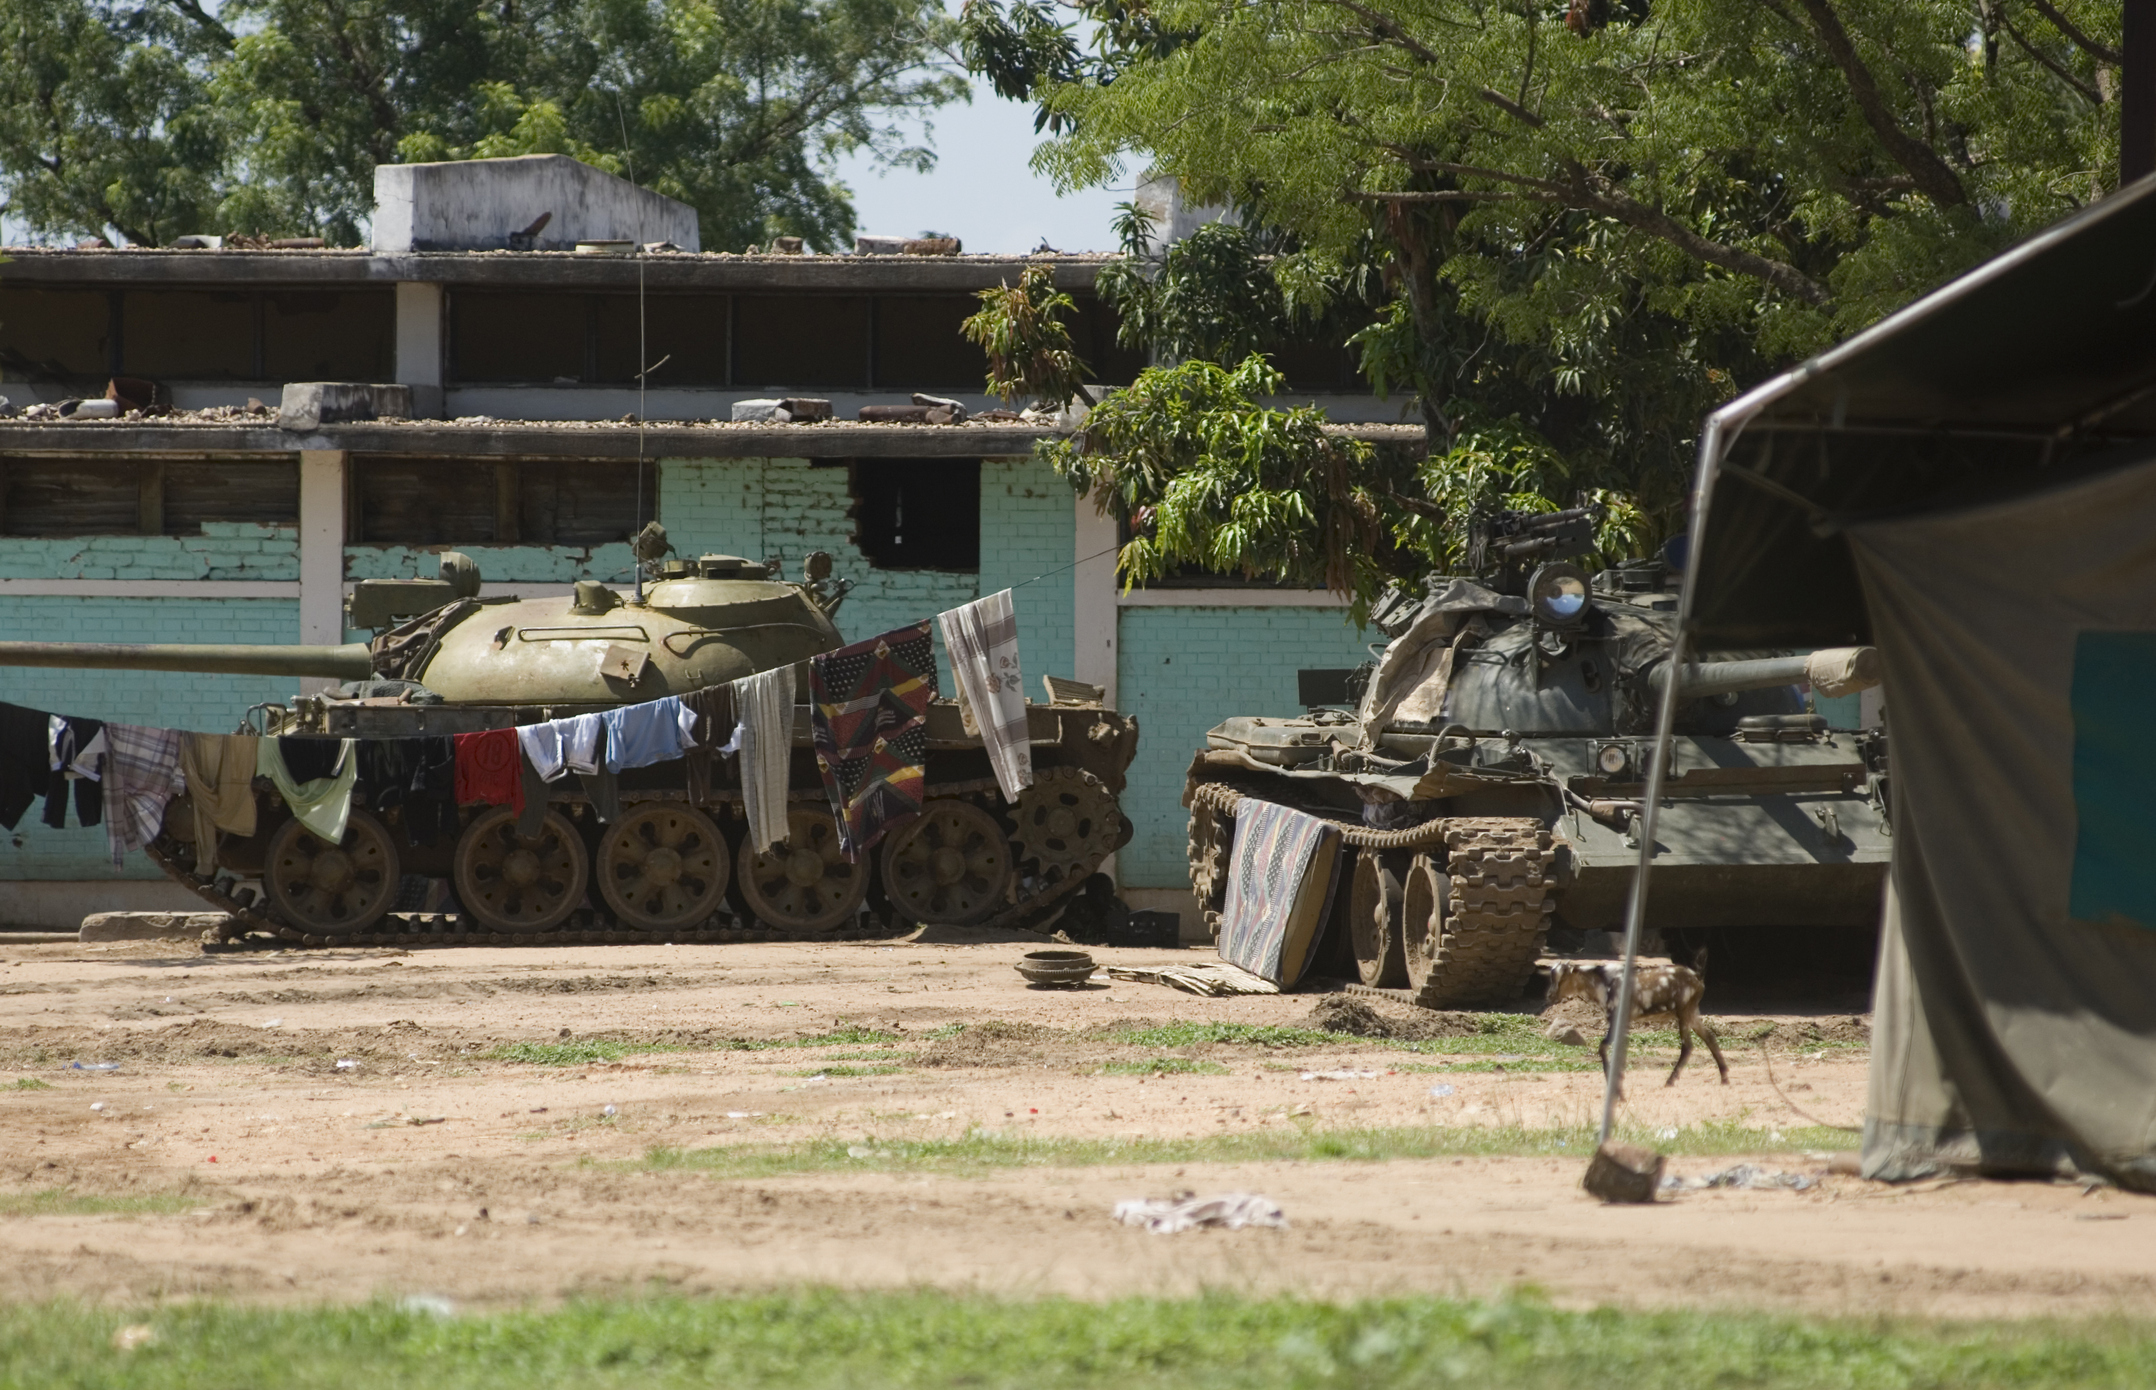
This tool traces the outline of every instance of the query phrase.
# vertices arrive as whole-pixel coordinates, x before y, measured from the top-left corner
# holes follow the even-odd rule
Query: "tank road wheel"
[[[1435,1008],[1515,1001],[1532,975],[1555,903],[1548,896],[1556,860],[1551,837],[1543,823],[1529,819],[1486,817],[1446,821],[1444,854],[1416,854],[1405,884],[1403,957],[1417,1004]]]
[[[731,877],[731,852],[716,826],[700,811],[676,802],[648,802],[626,809],[598,841],[596,872],[601,895],[619,918],[635,926],[660,932],[698,927],[718,909]]]
[[[367,930],[382,918],[393,904],[401,873],[399,857],[393,840],[381,822],[367,811],[355,808],[350,813],[343,842],[332,847],[295,819],[285,821],[271,836],[264,869],[264,884],[276,913],[307,936],[343,936]]]
[[[1224,908],[1229,868],[1233,821],[1202,800],[1191,806],[1188,836],[1188,852],[1192,886],[1211,934],[1217,940],[1221,913]]]
[[[981,921],[1003,906],[1013,870],[1012,854],[1002,825],[996,817],[967,801],[947,798],[928,801],[921,815],[888,836],[882,854],[883,887],[895,906],[908,918],[922,923],[965,924]]]
[[[1021,857],[1037,864],[1045,890],[1060,884],[1073,874],[1086,874],[1114,849],[1123,824],[1115,798],[1101,781],[1076,767],[1038,768],[1034,784],[1022,792],[1014,808],[1015,834]]]
[[[1426,990],[1438,977],[1438,965],[1450,907],[1450,882],[1442,867],[1428,854],[1414,854],[1406,876],[1401,914],[1400,953],[1406,984],[1418,991]]]
[[[790,831],[787,843],[761,853],[745,838],[738,856],[737,875],[743,901],[765,925],[785,932],[812,933],[832,929],[852,917],[865,899],[870,881],[869,863],[847,863],[840,849],[837,825],[827,810],[795,809],[788,812]]]
[[[454,887],[465,912],[485,929],[499,933],[531,934],[555,929],[584,902],[589,876],[589,855],[574,826],[558,812],[548,811],[537,836],[527,839],[517,834],[517,814],[508,807],[494,807],[475,817],[456,846],[453,868]]]
[[[1361,982],[1367,986],[1399,988],[1409,984],[1409,973],[1403,956],[1402,911],[1405,895],[1398,855],[1363,849],[1356,856],[1350,903],[1350,937]]]

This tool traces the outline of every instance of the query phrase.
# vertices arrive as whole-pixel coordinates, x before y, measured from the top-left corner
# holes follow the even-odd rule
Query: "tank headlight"
[[[1596,765],[1606,776],[1615,777],[1622,775],[1629,769],[1631,762],[1631,751],[1625,744],[1612,743],[1603,745],[1596,754]]]
[[[1539,566],[1530,579],[1529,598],[1534,615],[1539,622],[1552,627],[1572,627],[1583,619],[1589,602],[1590,580],[1585,571],[1570,563],[1554,562]]]

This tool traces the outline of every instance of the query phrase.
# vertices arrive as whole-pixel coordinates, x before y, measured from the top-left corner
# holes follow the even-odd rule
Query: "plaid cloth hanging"
[[[854,863],[885,833],[920,813],[925,783],[926,711],[937,695],[936,667],[928,620],[811,658],[812,730],[818,765],[837,820],[841,850]]]

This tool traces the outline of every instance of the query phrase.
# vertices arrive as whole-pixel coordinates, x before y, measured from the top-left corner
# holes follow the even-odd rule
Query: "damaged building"
[[[983,356],[958,331],[984,289],[1016,280],[1027,260],[863,238],[864,255],[718,254],[697,248],[692,210],[573,160],[543,156],[381,170],[374,246],[357,250],[249,247],[211,237],[179,249],[10,248],[0,279],[0,640],[330,643],[367,637],[345,629],[344,598],[357,580],[434,574],[441,549],[473,555],[489,594],[565,594],[576,581],[631,582],[630,536],[657,518],[682,555],[716,552],[780,561],[790,577],[815,550],[855,583],[839,625],[857,638],[1014,586],[1028,681],[1055,674],[1098,685],[1141,723],[1145,748],[1122,802],[1138,828],[1115,868],[1133,905],[1180,910],[1190,931],[1180,764],[1224,711],[1292,705],[1298,667],[1348,667],[1364,658],[1363,640],[1330,594],[1199,581],[1120,592],[1114,578],[1115,529],[1031,454],[1050,425],[1016,418],[937,425],[864,422],[859,412],[928,393],[985,412]],[[139,855],[115,877],[99,830],[51,829],[32,814],[0,842],[0,921],[70,927],[87,911],[191,905]],[[295,693],[289,678],[0,669],[0,699],[66,713],[213,732],[232,730],[249,706]],[[1417,435],[1357,382],[1345,352],[1315,347],[1280,357],[1295,394],[1380,437]],[[1077,301],[1074,338],[1097,381],[1123,384],[1143,366],[1092,289],[1106,256],[1061,253],[1050,261],[1057,285]],[[409,417],[322,422],[278,412],[291,382],[398,383]],[[793,397],[829,400],[829,422],[731,421],[736,401]]]

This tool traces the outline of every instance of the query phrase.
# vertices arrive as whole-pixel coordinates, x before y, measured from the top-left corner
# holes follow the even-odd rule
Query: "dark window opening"
[[[549,383],[559,380],[580,382],[586,379],[589,326],[589,296],[571,293],[541,294],[455,290],[450,294],[450,376],[453,381],[483,383]]]
[[[656,465],[645,461],[640,495],[635,463],[547,459],[515,461],[456,458],[355,458],[350,462],[349,539],[356,544],[432,546],[521,543],[586,548],[629,539],[656,511]]]
[[[979,570],[980,532],[979,460],[896,460],[857,460],[850,465],[849,486],[854,499],[855,544],[875,568],[974,571]]]
[[[649,387],[724,386],[728,379],[727,342],[727,296],[714,294],[652,294],[644,300],[642,332],[645,364],[651,368]],[[639,315],[638,297],[632,293],[595,296],[594,333],[595,379],[601,382],[634,385],[638,371]]]
[[[0,371],[32,379],[105,377],[111,374],[111,293],[100,290],[50,289],[0,285]]]
[[[734,324],[735,363],[733,380],[738,386],[753,388],[862,388],[868,384],[870,349],[870,300],[860,296],[796,295],[792,296],[743,296],[736,301]]]
[[[206,523],[296,524],[298,511],[298,467],[295,459],[199,459],[131,461],[0,457],[0,534],[19,536],[197,535]]]
[[[875,386],[884,388],[923,389],[977,393],[985,388],[987,361],[981,349],[965,338],[959,325],[981,307],[977,295],[949,296],[884,296],[877,300],[875,326]]]

